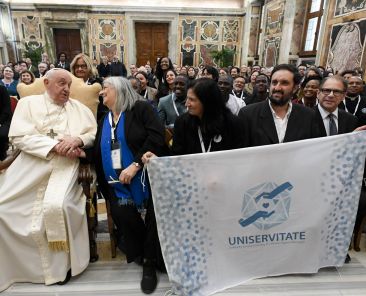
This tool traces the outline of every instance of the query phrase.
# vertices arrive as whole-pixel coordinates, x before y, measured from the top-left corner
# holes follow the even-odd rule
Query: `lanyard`
[[[244,94],[242,90],[240,98],[241,100],[245,100],[243,98]],[[237,97],[233,89],[232,91],[233,95],[238,98],[240,97]]]
[[[178,117],[179,116],[181,115],[179,113],[177,107],[175,103],[175,95],[176,94],[172,93],[172,98],[171,96],[172,100],[172,103],[175,111]]]
[[[355,116],[356,113],[358,109],[360,101],[360,94],[358,97],[358,101],[356,105],[355,110],[353,114]],[[346,99],[344,99],[343,102],[345,107],[345,111],[349,112],[346,105]]]
[[[145,93],[143,97],[144,97],[145,100],[147,97],[147,87],[145,90]]]
[[[202,135],[200,127],[198,127],[198,134],[201,146],[201,147],[203,153],[210,152],[211,148],[212,138],[210,141],[209,146],[207,150],[208,151],[206,151]]]
[[[112,113],[113,112],[109,113],[109,121],[111,128],[111,138],[113,143],[115,140],[115,130],[117,126],[119,121],[122,114],[122,111],[119,115],[117,121],[117,123],[115,124],[112,118]]]

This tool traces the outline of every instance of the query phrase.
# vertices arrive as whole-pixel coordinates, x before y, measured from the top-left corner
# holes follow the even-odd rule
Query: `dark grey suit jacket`
[[[343,110],[338,108],[338,134],[342,134],[347,133],[354,131],[357,127],[358,125],[358,121],[357,117]],[[315,107],[316,120],[319,130],[321,138],[322,137],[327,136],[326,131],[324,124],[324,122],[320,112],[318,106]]]

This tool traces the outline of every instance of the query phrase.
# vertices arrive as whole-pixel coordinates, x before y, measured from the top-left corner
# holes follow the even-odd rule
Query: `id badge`
[[[121,148],[120,143],[118,142],[112,142],[111,149],[111,156],[113,169],[118,170],[118,169],[122,169]]]

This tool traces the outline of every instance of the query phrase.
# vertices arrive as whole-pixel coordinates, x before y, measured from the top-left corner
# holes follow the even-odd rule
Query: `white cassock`
[[[71,99],[62,107],[53,103],[46,92],[44,95],[29,96],[21,99],[18,104],[14,114],[9,133],[10,141],[22,151],[12,164],[0,177],[0,292],[15,282],[27,282],[51,284],[64,280],[70,267],[73,276],[82,272],[87,266],[89,262],[89,244],[85,205],[86,199],[81,187],[77,182],[79,161],[54,154],[51,150],[64,135],[79,136],[87,148],[94,143],[96,131],[96,121],[90,110],[78,101]],[[50,129],[58,135],[52,139],[50,133]]]

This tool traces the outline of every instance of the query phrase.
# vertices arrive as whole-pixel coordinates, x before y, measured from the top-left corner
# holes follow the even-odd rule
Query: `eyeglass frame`
[[[80,69],[84,70],[88,69],[88,68],[87,64],[77,65],[76,63],[74,66],[74,70]]]
[[[327,96],[331,94],[332,92],[334,96],[339,97],[345,94],[345,91],[341,91],[336,89],[322,88],[320,90],[322,94],[326,95]]]

